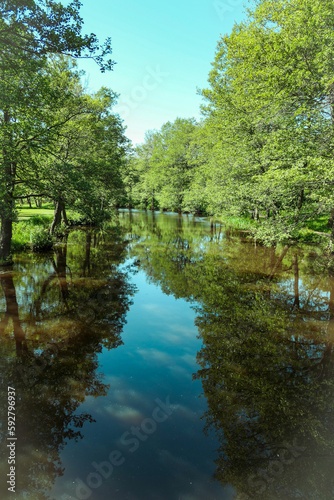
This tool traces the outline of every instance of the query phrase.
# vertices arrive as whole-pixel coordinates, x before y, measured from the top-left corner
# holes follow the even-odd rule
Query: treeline
[[[198,124],[192,119],[178,119],[173,123],[166,123],[160,130],[148,133],[144,143],[136,149],[125,170],[126,199],[122,203],[127,206],[205,214],[213,216],[251,216],[260,223],[253,226],[255,235],[267,244],[294,238],[306,222],[328,214],[330,224],[333,228],[334,210],[334,164],[333,160],[334,136],[333,120],[334,116],[334,5],[332,0],[261,0],[249,10],[246,21],[234,26],[231,34],[222,36],[219,41],[209,77],[209,87],[200,92],[205,100],[202,109],[202,119]]]
[[[75,0],[66,6],[52,0],[28,1],[13,0],[0,3],[0,139],[1,143],[0,154],[0,263],[10,262],[13,223],[16,219],[16,207],[19,200],[30,198],[52,201],[55,206],[55,216],[51,228],[51,232],[63,221],[67,223],[66,208],[70,207],[80,214],[85,221],[95,223],[106,217],[106,208],[114,203],[122,188],[121,173],[128,145],[121,120],[112,110],[118,96],[111,89],[103,88],[93,94],[86,91],[82,83],[82,73],[77,69],[75,59],[84,57],[94,59],[102,71],[112,69],[114,63],[110,58],[111,51],[110,40],[101,45],[94,34],[82,35],[82,20],[79,15],[80,3]]]

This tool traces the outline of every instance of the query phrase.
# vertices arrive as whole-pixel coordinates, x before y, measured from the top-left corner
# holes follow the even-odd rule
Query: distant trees
[[[189,191],[192,177],[192,169],[190,144],[192,136],[196,129],[196,121],[192,119],[185,119],[177,118],[173,123],[169,122],[163,125],[160,131],[151,132],[147,134],[145,143],[137,148],[131,160],[132,168],[137,174],[137,182],[133,187],[133,177],[127,181],[127,190],[130,197],[130,185],[131,187],[131,200],[144,208],[158,208],[180,212],[186,208],[186,196]]]
[[[333,63],[329,54],[333,52],[334,37],[329,26],[334,22],[332,2],[293,1],[288,3],[283,1],[274,2],[270,0],[259,2],[245,23],[235,26],[230,36],[221,37],[209,81],[210,88],[202,92],[208,103],[205,110],[208,127],[215,127],[223,156],[220,161],[211,162],[212,168],[222,173],[224,188],[228,190],[229,210],[238,213],[253,212],[256,218],[261,214],[265,217],[256,235],[268,243],[291,237],[304,221],[318,214],[327,213],[333,202],[332,176],[333,168],[333,127],[331,106]]]

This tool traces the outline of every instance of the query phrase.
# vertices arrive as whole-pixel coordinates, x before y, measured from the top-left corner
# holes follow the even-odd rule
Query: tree
[[[181,213],[185,208],[185,197],[192,181],[192,166],[189,155],[191,139],[197,125],[195,119],[185,119],[177,118],[173,123],[168,122],[163,125],[160,131],[151,132],[146,135],[144,144],[136,149],[132,162],[134,168],[138,175],[138,184],[133,190],[133,195],[146,209],[149,204],[154,211],[156,207],[156,200],[160,209],[173,210]]]
[[[16,197],[15,190],[18,184],[24,182],[29,147],[48,140],[48,134],[55,126],[49,126],[42,121],[44,107],[52,104],[57,95],[57,91],[51,85],[45,70],[48,54],[64,54],[73,57],[92,57],[100,66],[102,72],[113,67],[113,61],[104,59],[111,53],[110,39],[101,47],[95,35],[82,35],[82,20],[79,15],[80,2],[75,0],[66,7],[51,0],[22,2],[18,0],[1,2],[0,27],[0,69],[1,73],[0,86],[0,129],[2,148],[0,155],[0,214],[1,221],[0,244],[0,262],[9,260]]]
[[[328,211],[332,203],[333,144],[332,107],[332,60],[329,55],[333,49],[334,39],[331,27],[334,17],[332,2],[304,2],[297,0],[288,3],[268,0],[257,3],[245,22],[235,25],[231,35],[226,35],[219,41],[216,56],[210,76],[210,88],[202,92],[209,104],[205,109],[208,126],[217,128],[218,134],[214,155],[218,160],[215,167],[214,162],[208,163],[209,168],[213,168],[223,187],[225,205],[222,209],[228,213],[252,213],[256,219],[261,214],[267,216],[256,230],[256,235],[268,244],[293,237],[305,220]]]

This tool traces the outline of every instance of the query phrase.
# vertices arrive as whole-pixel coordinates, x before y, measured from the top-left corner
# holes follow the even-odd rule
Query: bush
[[[300,229],[295,231],[293,235],[295,240],[310,243],[320,243],[323,241],[327,241],[328,239],[329,238],[325,235],[318,234],[315,232],[307,228],[302,228]]]
[[[31,248],[32,239],[35,232],[41,231],[45,231],[48,227],[52,218],[48,216],[35,215],[27,220],[18,222],[13,224],[13,235],[12,239],[11,250],[14,252],[25,250]]]
[[[32,229],[33,229],[29,222],[30,221],[21,221],[23,222],[14,223],[13,228],[13,235],[11,245],[11,249],[13,252],[25,250],[30,248],[30,242]]]
[[[30,225],[35,226],[42,226],[47,227],[51,222],[53,218],[52,216],[42,215],[34,215],[27,221]]]
[[[51,236],[47,230],[41,227],[37,227],[35,231],[32,232],[31,238],[31,242],[32,250],[35,252],[42,252],[51,250],[53,247],[53,240]]]

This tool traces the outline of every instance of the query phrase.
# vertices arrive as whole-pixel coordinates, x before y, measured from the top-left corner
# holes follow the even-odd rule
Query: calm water
[[[50,255],[16,255],[14,270],[0,272],[1,396],[0,499],[161,500],[334,499],[334,393],[333,389],[334,273],[325,255],[316,247],[266,249],[237,234],[192,217],[121,211],[117,231],[75,230]],[[7,426],[7,386],[15,388],[16,405],[15,440],[15,493],[8,492],[9,454]]]

